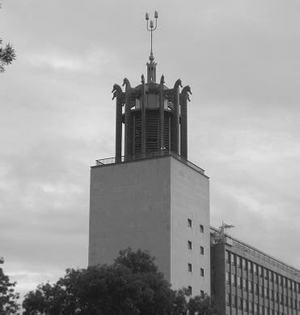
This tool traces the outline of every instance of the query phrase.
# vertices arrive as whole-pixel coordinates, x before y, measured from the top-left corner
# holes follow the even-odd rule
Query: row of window
[[[188,241],[187,246],[188,244],[188,249],[191,250],[193,249],[193,245],[192,241]],[[204,247],[202,246],[200,246],[200,254],[203,255],[204,255]]]
[[[188,218],[187,221],[187,223],[188,227],[192,228],[193,226],[193,224],[192,219]],[[199,229],[202,234],[203,232],[204,234],[204,227],[201,223],[199,226]]]
[[[258,284],[234,275],[232,274],[231,273],[231,277],[227,271],[226,274],[226,282],[238,287],[239,288],[247,292],[255,294],[270,300],[273,301],[281,303],[279,304],[284,304],[288,306],[288,305],[296,309],[297,301],[291,297],[288,297],[288,296],[268,288]]]
[[[188,263],[188,272],[193,272],[193,265],[190,263]],[[203,277],[204,277],[204,269],[202,268],[200,268],[200,276]]]
[[[300,293],[300,283],[298,283],[277,273],[270,270],[250,261],[247,261],[246,259],[227,251],[226,252],[226,256],[225,258],[227,263],[247,271],[251,273],[255,274],[264,279],[274,283],[290,289],[299,293]]]
[[[256,303],[228,293],[226,297],[226,302],[227,306],[228,306],[242,310],[251,314],[254,313],[254,314],[267,315],[279,315],[283,314],[276,310],[272,309],[268,307],[263,307],[265,306]],[[290,313],[292,313],[292,308],[290,308]],[[297,307],[293,307],[294,310]]]
[[[192,295],[193,292],[192,287],[193,286],[188,286],[187,288],[190,294]],[[202,289],[200,292],[200,296],[203,297],[204,297],[204,292]]]

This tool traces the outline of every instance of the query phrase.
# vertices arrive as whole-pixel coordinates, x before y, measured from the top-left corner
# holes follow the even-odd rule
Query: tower
[[[152,33],[156,28],[158,15],[155,11],[155,26],[146,13],[147,28],[151,35],[151,48],[149,60],[147,64],[147,82],[142,74],[141,84],[133,88],[127,78],[123,80],[124,92],[121,86],[115,84],[113,88],[113,97],[116,101],[116,149],[114,158],[97,160],[95,165],[91,169],[89,249],[89,266],[101,263],[110,263],[117,257],[119,250],[129,247],[146,250],[155,256],[157,265],[174,288],[190,287],[194,295],[204,292],[210,294],[210,238],[209,203],[209,180],[203,169],[188,161],[187,126],[187,104],[191,91],[189,85],[182,88],[181,80],[177,80],[172,88],[166,87],[163,75],[158,84],[156,80],[156,68],[152,48]]]

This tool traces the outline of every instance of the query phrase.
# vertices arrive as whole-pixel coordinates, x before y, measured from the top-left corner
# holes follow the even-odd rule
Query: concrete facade
[[[210,295],[210,239],[209,216],[209,181],[207,176],[202,172],[175,158],[170,155],[155,158],[93,167],[91,171],[89,256],[89,265],[111,263],[118,255],[119,250],[128,248],[148,250],[156,259],[156,263],[167,280],[177,289],[184,287],[190,287],[194,296],[204,292]]]

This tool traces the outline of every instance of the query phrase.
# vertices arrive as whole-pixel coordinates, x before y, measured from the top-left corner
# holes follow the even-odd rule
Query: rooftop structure
[[[126,160],[133,160],[141,156],[162,151],[171,151],[187,159],[188,154],[187,133],[187,104],[191,90],[189,86],[182,87],[180,78],[175,83],[173,88],[169,88],[165,85],[164,76],[162,75],[159,83],[156,82],[156,64],[154,60],[152,45],[152,34],[158,24],[151,21],[148,25],[149,15],[146,13],[147,27],[151,34],[151,49],[148,63],[147,64],[147,82],[143,74],[141,77],[141,84],[135,87],[131,87],[129,80],[125,77],[123,84],[125,91],[116,83],[113,87],[113,99],[116,98],[116,140],[115,149],[116,163],[121,162],[122,152]],[[155,11],[155,18],[157,22],[158,15]]]

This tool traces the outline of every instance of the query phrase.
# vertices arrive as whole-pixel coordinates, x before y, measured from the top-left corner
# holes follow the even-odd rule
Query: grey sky
[[[154,35],[154,52],[159,77],[164,74],[167,87],[171,87],[179,77],[185,85],[190,85],[193,93],[189,107],[189,159],[203,168],[211,179],[211,223],[217,227],[224,221],[235,225],[232,235],[300,269],[298,230],[300,222],[299,204],[300,146],[299,142],[300,98],[300,34],[300,2],[296,0],[231,0],[148,1],[58,0],[47,1],[31,0],[4,0],[0,14],[0,35],[4,41],[13,43],[17,53],[17,59],[0,78],[0,144],[0,256],[4,256],[6,270],[18,281],[21,292],[32,289],[40,282],[58,279],[67,267],[86,267],[87,261],[89,195],[89,166],[94,164],[94,159],[114,156],[114,103],[111,99],[112,84],[122,82],[124,77],[128,78],[133,86],[138,85],[149,55],[149,35],[145,29],[144,13],[148,11],[151,17],[155,9],[159,12],[158,28]]]

